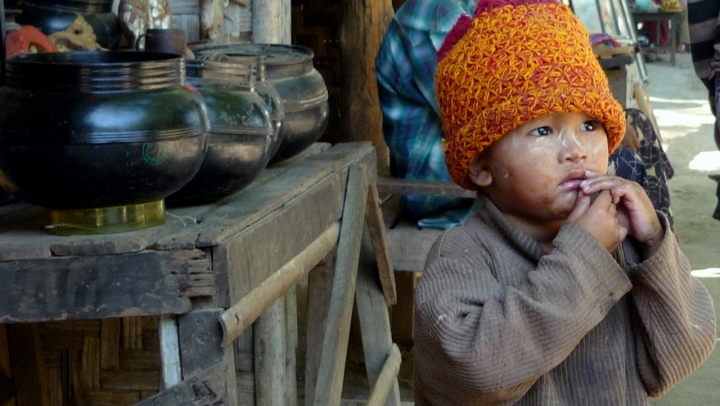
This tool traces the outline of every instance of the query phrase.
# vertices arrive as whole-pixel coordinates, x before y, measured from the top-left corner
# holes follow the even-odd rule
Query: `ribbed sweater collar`
[[[543,256],[548,254],[541,247],[537,241],[511,223],[495,204],[486,196],[478,192],[479,207],[477,214],[470,218],[464,225],[468,228],[470,232],[480,234],[483,228],[489,228],[511,244],[519,253],[536,262]]]

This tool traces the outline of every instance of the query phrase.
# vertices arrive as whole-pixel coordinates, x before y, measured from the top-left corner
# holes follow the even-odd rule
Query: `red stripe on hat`
[[[560,4],[555,0],[480,0],[474,12],[474,16],[478,16],[483,12],[492,10],[496,8],[507,6],[533,5],[546,4]]]
[[[450,51],[455,44],[462,38],[471,26],[472,20],[468,15],[463,13],[451,30],[445,38],[439,50],[437,51],[436,56],[438,61],[442,60]]]

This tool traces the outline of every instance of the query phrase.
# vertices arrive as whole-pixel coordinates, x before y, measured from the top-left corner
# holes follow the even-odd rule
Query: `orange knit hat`
[[[478,188],[467,176],[469,166],[482,151],[505,134],[532,119],[559,112],[582,112],[602,122],[606,129],[610,152],[618,146],[625,133],[625,118],[623,109],[610,93],[606,77],[592,51],[588,32],[568,7],[553,0],[480,0],[473,18],[463,15],[448,35],[438,54],[438,63],[435,81],[438,102],[446,140],[446,164],[453,180],[465,189],[474,190]]]

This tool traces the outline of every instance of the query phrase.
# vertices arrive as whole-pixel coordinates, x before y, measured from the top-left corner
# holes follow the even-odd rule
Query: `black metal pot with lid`
[[[189,182],[199,169],[207,150],[209,119],[206,105],[201,95],[185,83],[184,60],[177,55],[128,52],[97,52],[46,53],[19,55],[6,60],[6,85],[0,91],[0,185],[27,201],[50,209],[52,231],[58,233],[98,233],[124,231],[164,223],[164,199]]]
[[[211,127],[208,142],[208,151],[200,170],[190,182],[177,192],[167,198],[168,205],[175,206],[208,203],[238,192],[250,184],[267,165],[277,147],[279,134],[275,130],[266,103],[255,90],[254,68],[250,66],[214,61],[186,60],[187,81],[199,91],[207,104]]]
[[[329,117],[328,92],[323,77],[313,66],[314,53],[311,49],[297,45],[235,43],[227,45],[196,45],[190,48],[199,59],[207,55],[224,55],[227,62],[246,63],[251,57],[264,56],[265,79],[275,88],[282,100],[285,114],[280,137],[280,146],[271,163],[289,158],[301,152],[318,140],[326,129]]]

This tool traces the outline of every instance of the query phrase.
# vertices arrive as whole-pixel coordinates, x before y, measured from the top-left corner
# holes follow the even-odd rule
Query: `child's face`
[[[535,223],[564,221],[572,211],[576,203],[580,183],[587,169],[605,174],[608,163],[608,144],[606,132],[601,123],[582,113],[556,113],[532,120],[505,135],[483,152],[470,167],[470,177],[482,190],[506,215]]]

